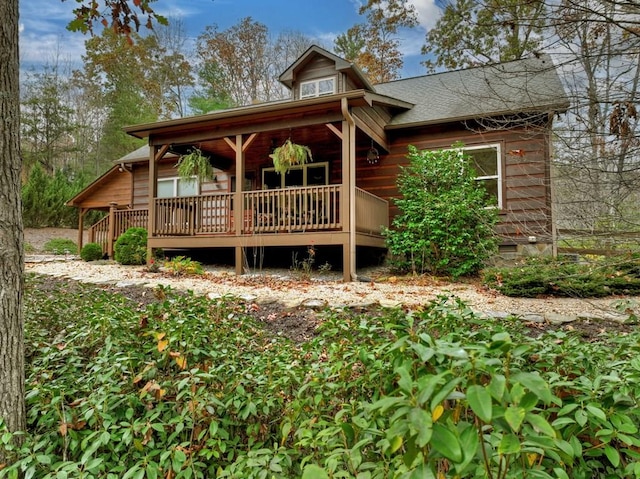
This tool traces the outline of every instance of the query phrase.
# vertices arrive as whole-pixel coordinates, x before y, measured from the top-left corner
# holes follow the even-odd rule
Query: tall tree
[[[21,182],[20,176],[22,164],[20,150],[19,93],[18,0],[5,0],[0,3],[0,90],[0,116],[2,123],[0,132],[0,419],[10,431],[24,430],[26,423],[24,388],[24,340],[22,307],[23,299],[24,264],[22,211],[20,198]],[[149,15],[149,21],[164,19],[155,15],[150,5],[151,0],[134,0],[134,11],[125,0],[105,0],[108,13],[112,14],[112,28],[118,32],[128,36],[132,30],[131,25],[139,25],[137,11]],[[82,19],[84,25],[92,26],[97,19],[102,18],[105,13],[99,1],[87,1],[89,6],[82,4],[77,10],[76,28],[81,26],[77,20]],[[0,450],[0,464],[5,459]]]
[[[18,9],[18,0],[5,0],[0,3],[0,54],[0,115],[2,121],[0,129],[0,395],[0,418],[10,431],[25,430],[24,348],[22,307],[23,299],[22,293],[24,269],[23,230],[20,192],[21,180],[19,101]],[[0,463],[3,463],[3,454],[0,449]]]
[[[38,162],[48,174],[53,174],[54,170],[68,165],[76,148],[74,138],[75,129],[74,112],[68,102],[70,87],[69,76],[62,73],[60,63],[46,65],[42,71],[27,74],[27,79],[22,83],[21,116],[21,127],[22,149],[25,171]]]
[[[338,36],[335,43],[335,49],[337,53],[354,62],[366,73],[372,83],[376,84],[390,81],[398,78],[403,64],[403,58],[399,48],[400,44],[398,36],[400,29],[414,28],[417,24],[417,15],[414,7],[406,0],[370,0],[360,7],[359,13],[366,16],[366,22],[354,25],[344,34]]]
[[[182,117],[187,114],[187,90],[194,86],[194,79],[191,64],[187,59],[186,47],[187,39],[184,24],[180,19],[171,19],[169,25],[154,29],[153,34],[156,38],[159,49],[158,53],[154,55],[155,65],[153,77],[158,85],[160,95],[162,99],[162,106],[161,117],[168,118],[177,116]]]
[[[289,97],[291,92],[278,81],[278,77],[296,60],[310,47],[315,44],[322,47],[323,43],[321,40],[312,38],[299,31],[289,30],[280,33],[272,43],[269,52],[271,68],[270,74],[271,80],[271,99],[283,99]]]
[[[164,105],[161,88],[155,75],[157,67],[156,54],[160,56],[156,37],[151,35],[143,37],[134,32],[127,37],[120,36],[111,29],[104,29],[100,36],[94,36],[87,40],[83,71],[76,73],[76,80],[81,87],[93,92],[94,108],[104,110],[105,116],[101,132],[99,150],[101,154],[104,168],[112,161],[140,146],[140,142],[126,134],[121,128],[126,125],[153,121],[161,117]]]
[[[267,51],[268,47],[268,31],[265,25],[254,20],[250,17],[246,17],[237,24],[221,32],[216,25],[206,27],[205,31],[197,38],[197,52],[198,58],[202,65],[215,65],[219,74],[216,79],[222,83],[218,86],[211,86],[218,90],[226,92],[236,106],[270,100],[268,84],[269,80],[269,67]]]
[[[198,86],[188,100],[189,106],[193,114],[204,114],[213,111],[228,108],[233,106],[233,101],[230,96],[224,88],[225,83],[223,77],[223,73],[217,63],[211,62],[201,64],[197,69]]]
[[[434,56],[423,63],[429,71],[434,71],[438,68],[453,69],[519,59],[539,49],[542,43],[541,34],[549,19],[547,15],[548,9],[544,0],[523,1],[519,0],[452,0],[444,5],[443,14],[434,27],[427,33],[426,42],[422,49],[422,54]]]
[[[558,209],[561,225],[595,232],[610,230],[637,230],[640,225],[640,213],[637,207],[640,196],[640,133],[639,129],[640,71],[640,32],[638,25],[640,6],[609,1],[595,3],[585,0],[562,1],[555,9],[553,28],[563,52],[558,58],[567,78],[567,88],[574,106],[558,129],[556,154],[558,161],[556,167],[559,202]]]

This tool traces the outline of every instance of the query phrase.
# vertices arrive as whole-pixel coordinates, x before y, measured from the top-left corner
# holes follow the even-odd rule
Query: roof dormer
[[[292,91],[294,100],[323,96],[355,90],[362,89],[370,91],[374,91],[372,86],[359,69],[353,64],[319,47],[314,45],[304,53],[284,72],[280,75],[279,80]]]

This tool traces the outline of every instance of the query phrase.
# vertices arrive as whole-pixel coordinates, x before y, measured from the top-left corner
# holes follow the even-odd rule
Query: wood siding
[[[337,75],[334,63],[328,59],[320,56],[316,56],[306,64],[303,70],[296,72],[295,77],[294,98],[300,98],[300,83],[311,80],[323,78],[332,77],[336,79],[336,88],[337,92],[344,91],[343,75]]]
[[[366,190],[375,195],[390,201],[390,220],[398,213],[393,200],[400,196],[395,183],[401,167],[409,164],[406,156],[409,144],[421,149],[434,150],[448,148],[455,142],[461,142],[467,146],[486,144],[499,144],[501,148],[501,163],[503,206],[500,212],[500,220],[496,230],[503,244],[527,243],[529,236],[536,236],[538,242],[551,243],[551,208],[547,154],[548,138],[545,132],[518,129],[477,133],[461,126],[421,128],[390,133],[390,153],[382,156],[378,165],[369,165],[359,159],[356,162],[358,166],[357,186]]]
[[[131,205],[132,201],[133,179],[131,172],[127,171],[119,171],[116,169],[113,173],[104,178],[99,188],[96,188],[93,194],[82,200],[79,206],[83,208],[92,209],[100,209],[105,210],[109,208],[110,203],[114,202],[120,205]]]

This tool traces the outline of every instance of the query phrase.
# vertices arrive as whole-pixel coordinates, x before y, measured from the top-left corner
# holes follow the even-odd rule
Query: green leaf
[[[427,463],[423,463],[411,472],[409,479],[437,479],[434,473]]]
[[[607,444],[604,448],[604,452],[606,456],[611,463],[614,467],[618,467],[620,463],[620,457],[619,453],[616,448],[612,447],[611,445]]]
[[[569,475],[566,472],[566,471],[560,468],[554,468],[553,472],[554,472],[557,478],[558,479],[570,479]]]
[[[471,385],[467,391],[467,399],[472,410],[483,422],[488,423],[492,421],[492,400],[491,395],[487,389],[480,385]]]
[[[521,372],[513,375],[511,379],[514,382],[519,382],[540,398],[545,404],[551,403],[553,397],[549,386],[545,380],[536,373]]]
[[[430,414],[422,408],[413,408],[409,414],[409,420],[414,429],[417,431],[417,442],[418,447],[423,447],[428,443],[431,438],[432,432],[432,419]]]
[[[431,444],[438,453],[455,463],[461,462],[463,457],[462,454],[462,449],[458,438],[454,432],[441,424],[437,423],[433,425],[433,432],[431,440]]]
[[[354,442],[355,436],[355,432],[351,424],[347,423],[341,423],[341,428],[345,436],[347,444],[351,444]]]
[[[581,409],[578,409],[575,413],[575,419],[578,424],[582,427],[585,425],[588,419],[587,415],[585,411]]]
[[[526,410],[524,408],[517,406],[509,406],[505,412],[505,419],[514,432],[518,432],[519,431],[526,414]]]
[[[512,434],[505,434],[502,438],[498,447],[498,452],[501,454],[514,454],[520,452],[521,446],[519,439],[516,435]]]
[[[498,401],[502,401],[506,387],[506,377],[502,375],[497,374],[493,376],[488,388],[490,393],[492,397]]]
[[[526,418],[527,422],[538,432],[546,435],[550,437],[556,437],[556,432],[554,428],[541,416],[533,413],[527,413]]]
[[[103,461],[105,459],[102,457],[96,457],[98,458],[94,458],[88,462],[85,466],[85,470],[91,470],[98,467]]]
[[[477,430],[474,426],[470,424],[460,433],[460,438],[464,459],[457,471],[460,472],[476,457],[480,443]]]
[[[433,411],[438,404],[442,403],[457,386],[461,382],[462,378],[457,378],[450,381],[445,385],[443,387],[440,391],[436,392],[431,401],[430,406],[430,410]]]
[[[398,450],[399,450],[403,443],[403,439],[402,436],[396,436],[391,439],[390,444],[390,453],[394,453]]]
[[[420,359],[422,361],[426,363],[432,358],[435,353],[435,351],[433,348],[424,346],[423,344],[417,343],[411,343],[410,346],[416,353]]]
[[[305,466],[304,471],[303,469],[302,479],[330,479],[326,471],[322,468],[314,464],[310,464]]]
[[[411,394],[413,387],[413,381],[409,372],[405,366],[399,367],[394,371],[401,377],[398,380],[398,385],[402,391],[408,394]]]
[[[593,404],[588,404],[586,407],[587,411],[597,418],[601,420],[601,421],[605,421],[607,420],[605,412],[597,406]]]

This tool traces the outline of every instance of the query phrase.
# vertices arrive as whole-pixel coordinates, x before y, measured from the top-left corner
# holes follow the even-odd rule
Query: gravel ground
[[[566,322],[579,318],[625,319],[616,312],[616,303],[624,299],[630,299],[636,302],[636,314],[640,314],[637,306],[640,298],[614,298],[597,299],[559,298],[510,298],[473,283],[445,283],[426,278],[381,277],[371,282],[344,283],[327,277],[308,280],[297,277],[286,271],[271,271],[261,274],[252,274],[236,277],[230,268],[207,268],[206,274],[201,277],[174,277],[166,273],[149,273],[141,266],[124,266],[112,263],[98,262],[87,263],[77,259],[45,256],[30,256],[26,265],[26,271],[87,282],[118,285],[123,287],[137,285],[152,287],[160,284],[213,297],[232,295],[255,303],[281,302],[286,307],[293,308],[302,305],[357,306],[368,306],[376,304],[386,307],[402,306],[411,309],[417,308],[442,295],[455,296],[467,303],[474,311],[496,316],[512,314],[538,321]]]
[[[626,317],[617,314],[616,305],[622,300],[631,300],[635,305],[635,314],[640,316],[640,298],[621,297],[597,299],[561,298],[510,298],[488,289],[477,283],[460,283],[443,282],[426,277],[411,278],[391,276],[383,270],[358,271],[360,275],[373,277],[372,282],[342,283],[338,273],[314,277],[308,280],[285,270],[271,270],[257,274],[234,276],[233,269],[226,267],[208,267],[204,277],[172,277],[165,273],[149,273],[142,267],[100,262],[88,263],[72,258],[40,256],[44,245],[50,238],[67,238],[77,241],[77,231],[72,229],[53,228],[25,229],[25,243],[31,246],[25,269],[29,272],[71,278],[86,282],[128,285],[143,285],[151,287],[161,284],[212,296],[232,295],[263,303],[277,301],[288,307],[296,307],[303,303],[324,304],[331,306],[369,306],[375,304],[389,307],[398,306],[409,308],[419,307],[443,295],[459,297],[475,311],[497,316],[511,314],[536,320],[536,315],[550,321],[561,322],[577,318],[593,318],[622,319]]]

